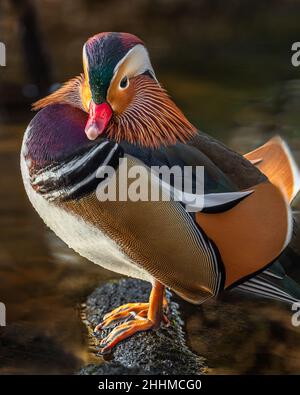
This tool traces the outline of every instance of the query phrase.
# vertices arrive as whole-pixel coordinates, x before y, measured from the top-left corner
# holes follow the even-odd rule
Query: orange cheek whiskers
[[[178,141],[184,142],[190,139],[196,133],[196,129],[185,117],[175,104],[169,97],[163,88],[160,87],[157,82],[146,76],[137,76],[132,82],[135,93],[132,100],[124,112],[115,115],[114,121],[110,124],[107,130],[107,135],[117,141],[125,140],[133,144],[138,144],[147,147],[157,148],[161,145],[169,145],[174,144]]]

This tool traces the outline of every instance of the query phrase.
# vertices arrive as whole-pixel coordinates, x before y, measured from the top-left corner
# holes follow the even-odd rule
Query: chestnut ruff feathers
[[[125,140],[132,144],[138,144],[142,146],[156,148],[162,145],[170,145],[174,144],[178,141],[184,142],[190,139],[196,132],[196,128],[187,120],[183,114],[169,97],[165,90],[155,81],[151,77],[143,76],[138,76],[131,80],[133,81],[135,94],[126,109],[120,114],[115,114],[112,122],[108,125],[107,132],[108,137],[117,141]]]
[[[132,78],[131,82],[134,86],[135,93],[131,101],[126,109],[122,113],[114,115],[107,128],[106,133],[109,138],[118,142],[124,140],[132,144],[138,144],[144,147],[156,148],[162,145],[170,145],[174,144],[178,141],[185,142],[192,138],[196,133],[196,128],[188,121],[184,115],[170,98],[165,90],[154,80],[150,77],[143,75]],[[72,79],[66,83],[57,91],[33,104],[33,109],[38,110],[51,104],[60,103],[65,103],[84,110],[84,106],[81,96],[85,82],[83,75]]]

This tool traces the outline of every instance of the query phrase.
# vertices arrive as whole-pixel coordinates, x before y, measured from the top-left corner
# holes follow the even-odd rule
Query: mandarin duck
[[[152,289],[148,303],[132,303],[124,305],[107,314],[95,330],[112,327],[112,331],[101,341],[102,353],[108,352],[122,340],[137,332],[158,328],[161,322],[168,324],[165,293],[166,286],[187,301],[197,305],[234,287],[263,296],[290,302],[300,300],[300,287],[287,276],[279,258],[292,238],[293,222],[290,203],[299,190],[299,172],[289,149],[281,137],[275,137],[254,151],[242,156],[197,129],[184,115],[158,82],[143,41],[131,34],[106,32],[91,37],[83,46],[83,73],[67,82],[55,92],[35,103],[33,108],[39,110],[25,131],[21,153],[21,168],[24,185],[30,201],[45,223],[70,247],[87,259],[107,269],[151,282]],[[121,161],[126,158],[129,171],[136,165],[142,166],[148,173],[153,166],[178,166],[182,169],[186,166],[200,166],[204,168],[203,206],[190,211],[184,198],[152,201],[147,199],[106,201],[97,199],[97,188],[109,178],[99,175],[99,169],[109,165],[115,169],[116,177],[121,178]],[[175,187],[170,180],[170,188]]]

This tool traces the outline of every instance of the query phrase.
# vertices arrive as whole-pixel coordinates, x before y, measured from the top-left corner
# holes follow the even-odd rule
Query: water
[[[138,33],[149,43],[158,77],[191,121],[200,128],[220,139],[232,148],[242,153],[253,149],[278,133],[287,139],[300,164],[300,88],[299,71],[290,65],[290,47],[299,30],[296,10],[291,12],[292,3],[282,5],[275,1],[268,8],[255,1],[243,2],[243,6],[222,4],[213,10],[209,2],[191,2],[180,9],[181,1],[172,2],[145,2],[132,1],[132,7],[116,7],[116,2],[87,2],[65,0],[59,14],[56,8],[45,3],[38,9],[52,62],[54,78],[63,81],[81,72],[80,57],[82,42],[94,32],[101,30],[129,31]],[[30,205],[23,188],[19,167],[19,152],[24,130],[32,115],[20,99],[20,83],[24,83],[23,66],[19,49],[19,28],[16,16],[6,0],[3,7],[8,17],[0,19],[1,40],[14,50],[8,53],[5,81],[0,82],[0,166],[1,170],[0,209],[0,301],[6,303],[8,327],[0,328],[0,373],[73,373],[83,365],[96,359],[89,349],[88,335],[80,317],[80,305],[98,284],[119,276],[86,261],[69,249],[46,227]],[[300,328],[291,326],[291,309],[281,303],[252,298],[238,294],[230,294],[217,301],[210,301],[203,306],[196,307],[180,301],[182,313],[186,321],[187,340],[191,348],[200,355],[207,357],[208,373],[300,373]],[[294,209],[300,209],[297,201]],[[100,23],[99,15],[104,15]]]

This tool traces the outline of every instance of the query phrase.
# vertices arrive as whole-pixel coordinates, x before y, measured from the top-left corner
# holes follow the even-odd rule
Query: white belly
[[[71,214],[49,202],[36,192],[31,186],[29,181],[28,168],[21,150],[21,171],[26,192],[33,206],[49,228],[53,230],[68,246],[84,257],[97,264],[109,270],[148,281],[151,281],[151,276],[139,266],[135,264],[122,252],[117,244],[100,230],[94,226],[85,222],[77,215]]]

